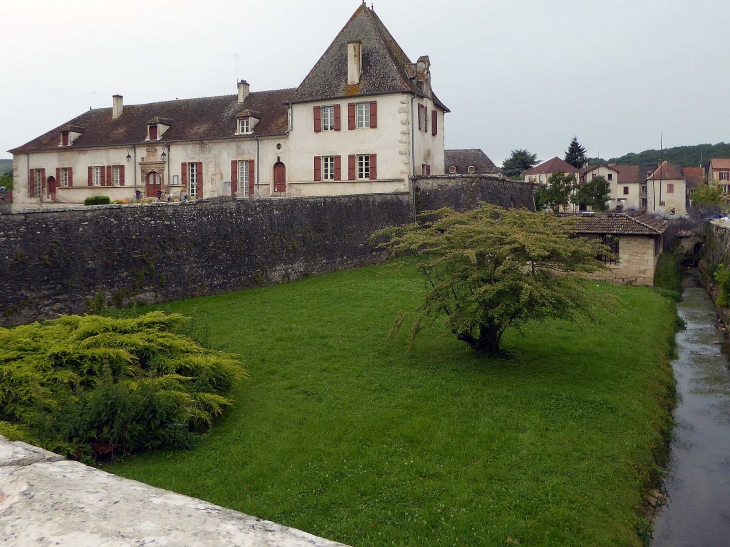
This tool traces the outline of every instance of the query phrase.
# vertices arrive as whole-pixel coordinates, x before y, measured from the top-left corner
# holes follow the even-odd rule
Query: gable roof
[[[599,165],[589,166],[584,168],[580,170],[581,176],[584,176],[590,172],[602,168],[615,172],[618,176],[619,172],[614,165],[609,165],[601,164]]]
[[[695,188],[699,184],[700,184],[704,175],[704,168],[700,167],[681,167],[681,173],[682,177],[686,180],[686,185],[688,189]]]
[[[593,213],[591,214],[579,214],[579,220],[576,226],[576,232],[580,234],[605,234],[628,235],[659,235],[665,232],[670,223],[656,216],[640,213],[631,214],[625,213]]]
[[[550,174],[558,172],[569,173],[578,173],[579,170],[558,157],[554,157],[554,158],[524,172],[523,175],[544,174]]]
[[[645,181],[640,176],[640,170],[639,165],[614,165],[610,167],[618,172],[618,183],[628,184],[629,183],[637,183]]]
[[[714,158],[710,160],[710,165],[711,169],[730,169],[730,159],[720,158]]]
[[[444,150],[444,167],[447,174],[451,166],[456,167],[456,173],[467,174],[469,166],[474,166],[475,170],[474,173],[485,174],[497,174],[501,172],[481,149],[456,149],[452,150]]]
[[[276,135],[285,133],[288,128],[288,109],[285,102],[294,89],[250,92],[243,104],[238,103],[238,95],[233,95],[169,101],[135,105],[125,105],[122,114],[116,119],[112,119],[112,108],[92,109],[10,152],[15,153],[53,149],[59,150],[60,133],[71,125],[83,128],[83,132],[68,149],[110,146],[120,146],[145,143],[147,124],[157,119],[170,126],[158,142],[168,142],[204,139],[233,138],[236,132],[237,117],[244,108],[261,114],[260,121],[254,127],[252,136]]]
[[[289,99],[289,103],[297,103],[366,95],[409,92],[422,97],[427,96],[409,75],[409,69],[412,63],[372,9],[368,8],[363,2],[337,36],[294,93]],[[351,41],[361,41],[362,71],[360,83],[354,86],[347,86],[347,44]],[[450,111],[432,92],[432,100],[445,111]]]
[[[683,180],[681,173],[681,169],[671,165],[665,160],[650,176],[649,179],[660,180]]]

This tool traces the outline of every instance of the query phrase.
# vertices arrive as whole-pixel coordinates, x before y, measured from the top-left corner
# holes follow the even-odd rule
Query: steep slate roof
[[[665,232],[669,225],[669,222],[652,215],[638,213],[634,214],[620,213],[594,213],[592,214],[579,214],[579,220],[575,229],[578,234],[605,234],[628,235],[659,235]]]
[[[524,172],[523,175],[550,174],[557,172],[570,173],[578,173],[579,170],[558,157],[554,157],[554,158],[543,163],[531,169]]]
[[[112,108],[92,109],[10,152],[15,153],[49,149],[58,150],[61,131],[72,125],[81,127],[85,131],[67,149],[121,145],[146,144],[147,123],[157,118],[170,127],[157,142],[169,142],[204,139],[233,138],[236,131],[237,115],[246,109],[260,113],[261,118],[254,128],[252,135],[258,136],[284,134],[288,127],[288,109],[285,102],[294,89],[271,91],[253,92],[249,94],[243,104],[239,104],[237,95],[179,100],[124,106],[122,115],[117,120],[112,119]]]
[[[716,169],[730,169],[730,159],[718,158],[714,158],[710,160],[710,164],[711,168]]]
[[[656,180],[683,180],[681,173],[681,169],[675,168],[677,167],[671,165],[665,160],[652,174],[649,178]]]
[[[408,75],[406,66],[412,63],[372,9],[368,9],[364,2],[357,10],[291,97],[288,102],[297,103],[364,95],[371,95],[409,92],[424,97],[424,93]],[[360,84],[354,86],[347,86],[347,45],[348,41],[361,41],[362,71]],[[433,93],[432,100],[445,111],[450,111]]]
[[[447,174],[451,166],[456,166],[456,173],[467,174],[469,166],[474,166],[475,170],[474,173],[485,174],[498,174],[500,171],[481,149],[458,149],[454,150],[444,150],[444,167]]]
[[[695,188],[699,184],[700,184],[704,175],[704,168],[700,167],[681,167],[681,173],[682,177],[686,180],[686,186],[688,189]]]

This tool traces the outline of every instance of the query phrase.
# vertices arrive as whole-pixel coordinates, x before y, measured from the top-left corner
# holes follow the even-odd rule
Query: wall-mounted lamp
[[[164,144],[164,142],[162,146],[163,150],[161,155],[161,159],[164,163],[167,159],[168,155],[165,150],[169,151],[170,150],[170,146],[168,144]]]
[[[167,157],[167,155],[163,148],[163,151],[161,155],[161,158],[163,162],[166,161]]]
[[[131,163],[132,156],[131,155],[131,151],[132,150],[128,149],[128,153],[126,157],[126,160],[128,164]]]

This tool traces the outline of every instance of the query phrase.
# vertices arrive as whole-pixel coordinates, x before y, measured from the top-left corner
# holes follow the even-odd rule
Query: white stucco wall
[[[676,215],[686,215],[686,184],[684,180],[657,180],[649,179],[647,182],[647,208],[648,212],[661,212],[670,215],[673,208]],[[667,188],[669,184],[674,184],[674,192],[668,193]]]

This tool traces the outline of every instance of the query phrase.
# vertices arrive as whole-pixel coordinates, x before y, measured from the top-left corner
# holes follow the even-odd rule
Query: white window
[[[62,168],[60,171],[60,178],[61,176],[60,185],[63,187],[68,187],[69,177],[69,168]]]
[[[321,111],[322,131],[330,131],[334,130],[334,106],[321,106]]]
[[[322,159],[322,180],[334,180],[334,156],[323,156]]]
[[[198,180],[197,163],[188,163],[188,172],[189,190],[189,194],[191,199],[196,199],[198,194]]]
[[[357,103],[356,108],[356,128],[370,128],[370,103],[366,102],[364,103]]]
[[[242,189],[244,195],[248,197],[249,189],[249,160],[242,160],[238,162],[238,177],[239,193]]]
[[[36,168],[35,173],[36,196],[41,196],[42,194],[43,182],[43,172],[41,169],[37,169]]]
[[[102,181],[103,171],[104,167],[94,167],[93,170],[93,185],[96,186],[100,186],[102,185]]]
[[[244,119],[239,119],[239,133],[244,134],[248,134],[251,132],[250,129],[250,119],[248,118],[242,118]]]
[[[357,155],[357,179],[370,179],[370,155]]]
[[[113,166],[112,169],[112,181],[114,186],[118,186],[120,185],[121,177],[121,170],[120,166]]]
[[[730,180],[730,172],[725,171],[723,172],[719,172],[719,180]]]

